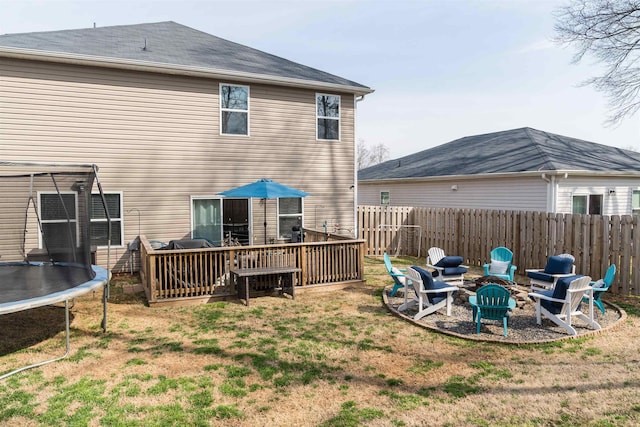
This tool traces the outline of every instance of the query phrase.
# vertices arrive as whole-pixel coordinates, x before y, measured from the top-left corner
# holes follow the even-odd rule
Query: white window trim
[[[76,246],[80,245],[79,244],[79,233],[77,216],[78,212],[78,200],[77,193],[72,191],[63,191],[59,192],[51,191],[43,191],[38,193],[38,215],[42,224],[57,223],[65,223],[68,221],[64,219],[60,220],[47,220],[43,219],[42,210],[41,212],[42,203],[41,196],[44,195],[50,195],[48,194],[59,195],[70,194],[74,196],[74,200],[75,208],[76,218],[71,220],[71,222],[75,223],[76,231]],[[39,224],[38,226],[38,245],[39,249],[43,249],[43,243],[42,234],[43,232]]]
[[[586,203],[585,208],[587,216],[589,214],[590,202],[590,196],[602,196],[602,213],[599,215],[604,215],[605,205],[604,207],[605,199],[605,194],[598,192],[584,192],[582,191],[580,192],[571,193],[571,211],[573,214],[573,206],[574,208],[573,198],[576,196],[582,196],[586,197]]]
[[[382,206],[390,206],[391,204],[391,198],[390,191],[386,191],[382,190],[384,191],[380,191],[380,195],[379,199],[381,207]],[[382,201],[382,195],[383,193],[387,193],[388,194],[388,198],[389,200],[387,204],[383,204]]]
[[[342,120],[342,108],[341,95],[332,94],[324,93],[316,93],[314,101],[315,115],[316,117],[315,122],[316,128],[315,132],[316,140],[319,141],[336,142],[340,142],[342,134],[341,130]],[[339,114],[337,118],[333,117],[321,116],[318,115],[318,104],[317,104],[319,96],[334,96],[338,98],[338,104]],[[318,119],[323,119],[338,120],[338,139],[324,139],[318,138]]]
[[[637,192],[640,193],[640,188],[634,188],[636,189],[630,188],[630,205],[631,215],[640,215],[640,206],[638,209],[634,209],[633,202],[633,194]],[[634,213],[634,211],[637,211],[637,213]]]
[[[121,217],[117,219],[120,221],[120,239],[121,243],[118,245],[111,245],[111,248],[125,248],[125,232],[124,234],[125,227],[124,214],[123,191],[109,191],[104,193],[106,197],[107,194],[118,194],[120,203],[120,213]],[[95,219],[89,218],[90,223],[99,222],[105,222],[108,220],[106,218],[102,219]],[[99,249],[108,248],[108,245],[101,245],[96,247]],[[92,191],[91,196],[98,195],[101,193]],[[113,223],[114,218],[111,218]]]
[[[251,101],[250,90],[250,86],[246,85],[227,83],[219,83],[219,90],[218,94],[219,98],[219,132],[221,136],[245,137],[249,137],[251,128],[250,123],[250,105]],[[222,87],[224,86],[243,87],[247,89],[247,110],[243,110],[227,108],[222,108]],[[223,127],[222,123],[223,111],[234,112],[247,113],[247,134],[239,134],[223,133]]]
[[[276,226],[277,226],[276,234],[278,239],[283,238],[280,229],[280,220],[281,216],[284,217],[294,217],[301,216],[301,226],[304,227],[304,198],[300,198],[301,202],[301,212],[293,214],[280,214],[280,203],[279,205],[280,198],[276,198],[276,212],[277,222]]]

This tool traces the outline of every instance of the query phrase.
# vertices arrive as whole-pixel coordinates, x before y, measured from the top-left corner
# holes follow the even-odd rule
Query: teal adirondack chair
[[[613,282],[615,276],[616,270],[615,264],[611,264],[608,268],[603,279],[604,284],[600,287],[593,287],[593,302],[600,310],[605,315],[605,308],[603,302],[601,301],[601,297],[604,292],[607,291]],[[588,303],[588,298],[586,295],[582,300],[583,302]],[[591,285],[593,286],[595,282],[592,282]]]
[[[483,265],[485,276],[495,276],[510,281],[514,281],[514,274],[517,268],[516,266],[512,264],[513,260],[513,255],[512,251],[505,247],[497,247],[490,252],[491,263]],[[492,271],[498,268],[502,270],[499,272]]]
[[[406,287],[406,279],[404,275],[404,271],[393,267],[390,259],[389,255],[385,252],[383,256],[385,267],[388,273],[394,281],[394,285],[390,293],[390,296],[395,296],[398,290]],[[406,293],[406,289],[404,290]]]
[[[476,334],[480,333],[481,322],[483,318],[490,320],[502,320],[503,324],[504,336],[507,337],[507,330],[509,314],[511,309],[515,308],[515,300],[510,297],[510,292],[505,288],[497,284],[486,284],[477,290],[476,295],[469,297],[469,302],[473,309],[473,319],[477,326]]]

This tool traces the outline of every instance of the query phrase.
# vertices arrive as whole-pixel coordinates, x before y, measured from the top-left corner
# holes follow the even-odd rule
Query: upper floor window
[[[317,139],[322,140],[340,140],[340,96],[323,94],[316,94],[317,128]]]
[[[97,193],[91,195],[91,207],[90,211],[91,229],[91,246],[107,246],[109,238],[107,217],[101,195]],[[123,243],[122,210],[122,193],[104,193],[107,207],[111,221],[111,245],[120,247]]]
[[[587,214],[602,215],[603,203],[603,196],[600,194],[593,194],[589,195],[574,195],[572,198],[572,214]]]
[[[380,194],[380,204],[383,205],[389,205],[390,203],[390,192],[388,191],[382,191]]]
[[[221,134],[226,135],[249,135],[249,86],[241,86],[224,84],[220,84],[220,109],[221,113],[220,118],[221,122],[220,124]]]

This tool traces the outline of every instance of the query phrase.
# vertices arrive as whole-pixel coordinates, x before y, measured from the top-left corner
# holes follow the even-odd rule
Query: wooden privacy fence
[[[315,285],[336,285],[363,282],[363,260],[364,240],[350,240],[252,246],[236,246],[216,248],[161,250],[153,250],[145,236],[140,236],[141,246],[141,263],[140,274],[149,304],[187,299],[196,299],[235,296],[237,292],[236,285],[230,281],[229,270],[235,268],[262,268],[286,266],[301,268],[295,281],[299,286],[308,287]]]
[[[501,245],[512,249],[519,274],[525,274],[525,268],[544,268],[548,257],[555,254],[570,253],[576,258],[576,273],[601,278],[610,264],[617,265],[617,274],[611,292],[623,295],[640,295],[640,274],[634,274],[640,272],[640,226],[638,216],[614,216],[558,214],[539,212],[407,207],[358,206],[359,237],[366,241],[365,255],[381,255],[385,252],[395,255],[407,255],[425,257],[429,247],[441,247],[447,254],[463,256],[467,264],[480,266],[490,261],[490,250]]]

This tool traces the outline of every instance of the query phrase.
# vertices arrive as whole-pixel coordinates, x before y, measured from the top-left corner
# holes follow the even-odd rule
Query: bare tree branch
[[[640,0],[572,0],[568,5],[561,8],[556,12],[555,41],[562,45],[571,45],[577,50],[572,59],[574,63],[578,63],[586,56],[592,56],[606,67],[605,74],[588,79],[584,84],[593,85],[595,89],[605,94],[608,100],[610,111],[608,123],[615,124],[635,114],[640,108]]]

